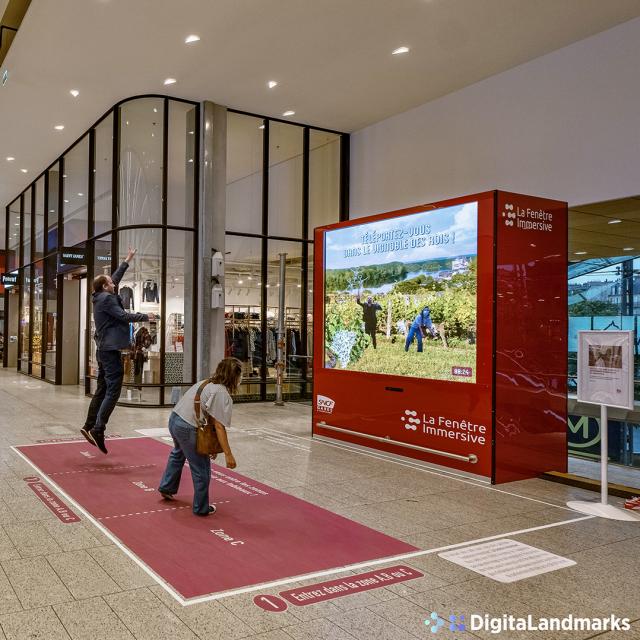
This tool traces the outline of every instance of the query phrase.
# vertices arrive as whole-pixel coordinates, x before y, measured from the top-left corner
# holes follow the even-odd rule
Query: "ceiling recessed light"
[[[238,284],[241,284],[239,285],[243,284],[243,280],[238,280]]]
[[[274,87],[278,86],[278,82],[273,80],[267,83],[268,88],[271,89],[276,88]]]
[[[75,89],[71,89],[73,90],[70,90],[70,93],[74,98],[79,96],[79,90]]]
[[[260,130],[264,130],[265,129],[265,125],[263,124],[258,127]]]
[[[624,247],[623,250],[626,251],[630,251],[634,250],[634,247]]]
[[[23,168],[22,170],[21,168],[21,172],[26,173],[28,172],[28,170]]]
[[[392,51],[392,55],[397,55],[407,53],[411,50],[406,46],[402,46]]]
[[[15,160],[15,158],[10,156],[5,159],[9,162],[11,162]]]
[[[613,219],[608,221],[608,224],[615,224],[620,223],[623,221],[620,219]]]
[[[77,194],[79,197],[83,197],[84,194],[80,192]]]
[[[164,84],[165,86],[174,84],[178,81],[174,78],[168,78],[166,79],[165,79],[163,84]]]
[[[154,107],[153,110],[154,113],[157,113],[158,111],[157,107]]]
[[[185,43],[188,44],[200,41],[200,37],[198,35],[192,34],[193,35],[189,35],[185,40]]]
[[[295,115],[295,111],[291,110],[287,110],[282,114],[284,118],[285,117],[291,116]]]
[[[584,255],[588,252],[584,251],[579,251],[575,252],[575,255]]]
[[[54,128],[55,130],[60,131],[64,130],[65,126],[60,124],[59,125],[55,125]]]
[[[69,200],[68,199],[64,199],[64,203],[69,203]]]

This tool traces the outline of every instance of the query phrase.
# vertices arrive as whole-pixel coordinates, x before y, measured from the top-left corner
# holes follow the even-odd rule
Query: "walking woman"
[[[200,395],[200,407],[206,417],[224,427],[216,430],[226,461],[226,467],[232,469],[236,467],[236,462],[229,445],[225,429],[230,428],[233,402],[231,395],[237,391],[242,378],[241,362],[234,358],[225,358],[218,365],[215,372],[208,381],[204,380],[197,383],[189,389],[173,409],[169,421],[169,430],[174,442],[174,447],[169,456],[167,465],[158,490],[166,500],[171,500],[178,491],[184,463],[188,460],[194,486],[193,513],[199,516],[208,516],[216,511],[215,505],[209,505],[209,487],[211,475],[211,462],[209,456],[198,454],[196,450],[196,423],[195,401],[199,388],[203,386]]]

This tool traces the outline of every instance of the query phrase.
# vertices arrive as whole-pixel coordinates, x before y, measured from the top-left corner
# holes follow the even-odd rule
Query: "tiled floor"
[[[300,404],[235,405],[232,440],[241,473],[408,542],[429,552],[404,562],[424,573],[423,578],[278,613],[266,613],[253,604],[253,592],[183,608],[89,521],[62,525],[22,480],[33,472],[9,446],[77,434],[89,401],[75,388],[54,387],[7,371],[0,371],[0,639],[196,639],[328,640],[425,638],[433,636],[424,622],[434,610],[442,616],[470,614],[605,617],[615,614],[635,621],[629,632],[451,632],[442,627],[436,637],[525,638],[615,638],[640,639],[640,524],[591,519],[564,522],[582,517],[564,507],[568,499],[595,499],[592,493],[536,479],[492,488],[437,472],[415,469],[390,460],[309,439],[310,407]],[[438,557],[435,549],[507,533],[510,538],[574,559],[577,565],[510,584],[499,583]],[[116,408],[109,430],[122,435],[135,435],[135,429],[166,426],[169,410]],[[271,592],[313,583],[319,579],[289,584]],[[182,542],[176,540],[176,555]]]

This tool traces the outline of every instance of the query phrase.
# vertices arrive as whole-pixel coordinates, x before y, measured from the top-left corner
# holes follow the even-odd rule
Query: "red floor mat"
[[[175,502],[161,500],[156,490],[170,450],[167,445],[148,437],[107,441],[110,454],[106,457],[85,442],[20,446],[18,450],[72,499],[106,528],[127,548],[186,600],[225,591],[415,551],[412,546],[215,464],[209,498],[219,507],[215,516],[200,518],[191,513],[192,484],[188,466],[184,470],[181,489]]]

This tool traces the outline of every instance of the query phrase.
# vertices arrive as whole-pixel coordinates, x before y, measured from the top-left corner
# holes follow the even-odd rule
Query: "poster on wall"
[[[325,237],[325,287],[324,368],[472,383],[476,380],[477,244],[478,202],[424,211],[326,231]]]
[[[579,402],[583,402],[630,409],[634,409],[633,331],[610,331],[578,331],[578,376],[577,397]]]

